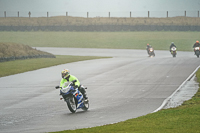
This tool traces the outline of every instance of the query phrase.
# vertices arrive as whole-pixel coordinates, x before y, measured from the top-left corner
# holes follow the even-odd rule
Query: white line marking
[[[152,112],[153,113],[158,111],[162,109],[173,96],[178,92],[187,81],[191,78],[192,78],[192,75],[193,77],[196,72],[200,67],[200,64],[187,79],[177,88],[179,89],[176,89],[176,91],[174,93],[164,100],[162,104],[159,108]]]

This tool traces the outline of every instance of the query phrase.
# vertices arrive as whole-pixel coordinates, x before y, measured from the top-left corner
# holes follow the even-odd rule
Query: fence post
[[[168,17],[168,10],[167,12],[167,19]]]
[[[199,10],[198,12],[198,18],[199,16]]]
[[[19,10],[18,12],[18,18],[19,16]]]
[[[148,19],[150,16],[150,11],[148,11]]]
[[[130,19],[131,17],[131,11],[130,13]]]
[[[49,16],[49,12],[47,12],[47,19]]]
[[[186,16],[186,10],[185,12],[185,18]]]
[[[110,11],[109,13],[109,19],[110,17]]]
[[[31,14],[30,10],[28,14],[29,16],[30,19]]]
[[[87,12],[87,19],[89,16],[89,12]]]
[[[66,17],[68,17],[68,12],[66,12]]]
[[[6,19],[6,11],[4,11],[4,16]]]

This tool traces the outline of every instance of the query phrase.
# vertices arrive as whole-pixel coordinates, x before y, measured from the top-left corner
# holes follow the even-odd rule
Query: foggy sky
[[[73,14],[78,16],[78,13],[80,16],[88,12],[89,12],[94,15],[99,16],[106,14],[110,12],[117,15],[117,14],[121,14],[122,15],[131,11],[142,15],[142,13],[149,11],[155,12],[157,14],[161,13],[165,13],[167,11],[171,11],[171,15],[173,12],[174,14],[178,12],[181,13],[184,11],[188,11],[189,12],[194,13],[200,10],[200,0],[0,0],[0,17],[2,17],[4,13],[4,11],[6,11],[8,15],[12,16],[16,14],[18,11],[23,15],[27,15],[27,12],[31,11],[33,15],[38,16],[45,16],[45,13],[48,12],[53,15],[65,15],[66,12]]]

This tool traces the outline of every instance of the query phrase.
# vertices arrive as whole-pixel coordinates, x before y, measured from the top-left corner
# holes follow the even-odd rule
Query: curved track
[[[40,50],[50,52],[57,55],[79,55],[86,56],[90,55],[95,56],[111,56],[114,58],[91,60],[65,64],[9,76],[0,78],[0,133],[25,132],[46,132],[91,127],[118,122],[144,115],[152,112],[161,106],[162,102],[174,92],[181,84],[200,64],[200,59],[196,58],[192,52],[178,52],[177,58],[173,58],[168,51],[155,51],[157,57],[151,58],[147,57],[146,50],[92,49],[66,48],[36,48]],[[59,100],[59,90],[55,90],[55,86],[59,84],[61,76],[60,73],[63,68],[70,68],[71,74],[76,75],[83,84],[88,87],[87,93],[90,100],[90,109],[86,112],[79,110],[74,114],[70,113],[65,102]]]

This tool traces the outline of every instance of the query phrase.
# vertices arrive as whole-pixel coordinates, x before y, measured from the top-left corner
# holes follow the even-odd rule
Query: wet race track
[[[147,57],[147,54],[145,50],[132,50],[98,49],[60,48],[37,48],[37,49],[55,54],[56,55],[62,55],[101,56],[109,56],[114,58],[98,59],[65,64],[37,70],[0,78],[0,133],[25,132],[45,132],[58,131],[70,129],[84,128],[98,126],[122,121],[151,113],[161,106],[164,100],[171,95],[200,64],[200,59],[196,57],[192,52],[178,52],[177,58],[173,58],[169,51],[155,51],[156,56],[152,58]],[[61,81],[61,72],[64,68],[68,68],[71,72],[71,74],[76,76],[84,86],[88,87],[87,92],[90,102],[90,109],[86,112],[79,110],[74,114],[69,111],[65,102],[60,101],[59,91],[54,88]]]

